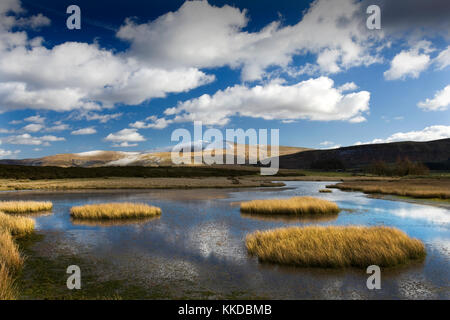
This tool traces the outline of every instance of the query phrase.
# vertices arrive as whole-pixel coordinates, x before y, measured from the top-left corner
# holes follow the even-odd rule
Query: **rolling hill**
[[[113,166],[170,166],[172,165],[170,148],[165,148],[159,151],[149,152],[134,152],[106,151],[98,150],[79,153],[63,154],[52,155],[40,158],[28,159],[14,159],[0,160],[0,164],[11,165],[42,166],[73,167],[81,167],[88,168],[92,167]],[[244,152],[236,157],[248,164],[249,160],[253,160],[252,153],[253,150],[255,155],[259,151],[258,146],[238,145],[240,144],[226,142],[223,149],[209,149],[206,144],[199,147],[204,151],[191,153],[193,157],[204,152],[219,156],[225,156],[226,152],[237,151],[239,147],[243,147]],[[298,153],[309,149],[305,148],[280,146],[279,151],[280,155],[286,155],[294,153]],[[268,150],[270,153],[270,145]]]
[[[327,150],[312,150],[280,156],[280,168],[299,169],[332,169],[336,169],[347,168],[360,168],[368,165],[375,161],[380,160],[389,163],[393,163],[400,158],[407,158],[412,161],[424,163],[431,167],[444,167],[448,165],[450,161],[450,139],[443,139],[425,142],[409,142],[411,141],[375,144],[358,145]]]
[[[377,144],[358,145],[324,150],[316,150],[304,148],[279,146],[280,158],[280,168],[289,169],[357,169],[365,167],[377,160],[381,160],[387,163],[393,163],[399,159],[407,158],[412,161],[424,163],[432,169],[450,169],[450,138],[425,142],[413,142],[409,141]],[[0,160],[0,164],[35,166],[82,167],[83,168],[117,166],[140,166],[149,167],[173,165],[171,159],[171,152],[164,149],[159,151],[149,152],[91,151],[81,153],[65,154],[59,154],[33,159],[20,159]],[[227,142],[224,149],[209,149],[203,146],[201,152],[224,156],[226,152],[232,150],[236,151],[239,147],[243,147],[244,152],[235,158],[235,164],[238,157],[247,164],[258,151],[258,146],[239,145]],[[193,156],[199,154],[193,152]]]

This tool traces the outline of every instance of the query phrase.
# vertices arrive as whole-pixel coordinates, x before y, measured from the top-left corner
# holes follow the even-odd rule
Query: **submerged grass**
[[[318,267],[331,268],[354,267],[365,268],[370,265],[377,265],[381,267],[388,267],[406,263],[412,260],[425,258],[426,253],[424,245],[420,240],[408,237],[405,233],[395,228],[385,227],[338,226],[312,226],[308,227],[293,227],[264,231],[258,231],[247,236],[246,245],[249,253],[258,257],[261,262],[267,262],[304,267]]]
[[[277,199],[255,200],[241,203],[241,212],[253,214],[283,215],[304,215],[327,214],[336,214],[339,212],[339,208],[336,203],[329,201],[312,197],[293,197],[286,199]]]
[[[70,212],[73,219],[91,219],[95,220],[108,219],[130,219],[152,217],[161,215],[161,209],[157,207],[141,203],[106,203],[102,204],[95,204],[73,207]]]
[[[30,213],[46,211],[50,211],[53,206],[51,202],[47,202],[25,201],[0,201],[0,211],[7,213],[17,214],[20,213]]]
[[[322,193],[332,193],[332,190],[328,189],[320,189],[319,192]]]
[[[4,229],[10,232],[12,235],[21,236],[31,233],[34,229],[35,223],[33,219],[26,217],[18,216],[14,216],[6,214],[0,211],[0,229]]]

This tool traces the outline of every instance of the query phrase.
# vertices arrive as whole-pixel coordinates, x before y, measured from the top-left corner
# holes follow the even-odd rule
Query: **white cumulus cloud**
[[[265,85],[259,85],[252,87],[237,85],[218,91],[213,95],[205,94],[197,98],[180,103],[175,107],[164,110],[165,115],[174,117],[170,121],[176,122],[201,121],[207,125],[226,125],[232,116],[238,115],[247,117],[262,118],[268,120],[288,120],[305,119],[319,121],[326,121],[337,120],[355,122],[365,121],[364,115],[369,109],[370,92],[365,91],[353,92],[344,94],[340,89],[334,87],[334,81],[326,76],[300,82],[293,85],[283,85],[278,81],[274,81]]]
[[[0,159],[3,158],[13,156],[21,152],[19,151],[21,150],[16,150],[14,151],[2,149],[0,147]]]
[[[126,128],[119,131],[115,133],[110,133],[105,139],[106,141],[121,142],[139,142],[147,140],[142,136],[142,135],[137,132],[137,129]]]
[[[221,7],[211,5],[206,1],[187,1],[176,11],[167,13],[152,21],[139,24],[128,18],[116,36],[131,43],[129,54],[150,66],[163,66],[171,68],[189,67],[204,68],[227,66],[234,68],[242,68],[242,79],[247,80],[256,80],[261,78],[269,66],[288,67],[295,55],[311,53],[317,56],[317,64],[324,73],[335,73],[354,66],[368,65],[379,61],[379,57],[370,52],[377,45],[377,41],[382,37],[382,33],[368,32],[364,22],[363,8],[360,2],[352,0],[319,0],[313,2],[298,23],[294,25],[282,26],[281,21],[274,21],[254,32],[245,31],[249,18],[247,11],[226,5]]]
[[[430,47],[431,44],[427,41],[419,41],[414,47],[409,50],[405,50],[396,55],[391,62],[390,69],[383,73],[386,80],[392,80],[405,79],[408,77],[414,78],[418,78],[421,72],[427,69],[430,64],[431,59],[428,53],[432,51]]]
[[[24,134],[6,137],[1,139],[1,142],[9,144],[30,145],[41,145],[48,146],[50,142],[65,141],[65,138],[51,135],[48,135],[39,137],[31,136],[30,134],[26,133]]]
[[[84,128],[72,131],[71,134],[74,135],[88,135],[95,134],[97,132],[95,128],[91,127],[86,127],[88,128]]]
[[[441,139],[450,138],[450,126],[440,125],[433,125],[435,126],[430,126],[418,131],[400,132],[393,134],[387,138],[383,139],[375,139],[370,142],[357,142],[356,145],[365,144],[384,143],[406,141],[415,141],[419,142],[436,140]]]
[[[446,49],[440,52],[438,56],[434,59],[435,64],[436,64],[438,69],[441,70],[445,68],[450,65],[450,44]]]
[[[437,111],[443,111],[448,109],[450,105],[450,85],[447,85],[443,90],[437,91],[434,97],[435,98],[430,99],[428,98],[424,101],[419,102],[418,105],[421,108],[426,110]]]
[[[44,38],[29,38],[27,32],[15,30],[28,25],[36,27],[47,24],[44,16],[40,15],[27,19],[15,17],[23,11],[18,0],[9,0],[0,7],[0,113],[20,109],[41,109],[59,111],[82,110],[99,110],[103,108],[110,108],[117,104],[136,105],[153,98],[164,97],[170,93],[184,92],[213,81],[215,76],[208,75],[194,67],[162,68],[158,66],[147,66],[139,62],[132,56],[126,56],[101,48],[97,43],[65,42],[51,47],[43,46]]]

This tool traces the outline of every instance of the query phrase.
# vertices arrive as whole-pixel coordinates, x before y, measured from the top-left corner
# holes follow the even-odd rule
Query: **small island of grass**
[[[277,199],[255,200],[241,203],[240,209],[242,213],[275,215],[305,215],[328,214],[336,214],[339,212],[339,208],[336,203],[329,201],[312,197],[293,197],[286,199]]]
[[[332,193],[332,190],[328,189],[321,189],[320,188],[319,193]]]
[[[94,204],[75,207],[71,208],[70,213],[73,219],[89,219],[93,220],[112,219],[128,219],[145,218],[159,216],[161,213],[161,209],[157,207],[141,203],[105,203],[101,204]]]
[[[381,267],[389,267],[404,264],[410,261],[424,258],[426,254],[424,244],[419,240],[408,237],[405,233],[395,228],[385,227],[339,226],[310,226],[308,227],[293,227],[264,231],[258,231],[247,236],[246,245],[249,253],[258,257],[261,262],[266,262],[303,267],[339,268],[348,267],[366,268],[371,265],[377,265]]]
[[[53,206],[51,202],[24,201],[23,201],[0,201],[0,211],[6,213],[15,214],[28,213],[32,213],[48,211],[52,210]]]

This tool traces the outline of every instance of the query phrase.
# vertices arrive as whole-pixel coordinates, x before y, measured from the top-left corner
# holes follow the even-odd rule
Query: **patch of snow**
[[[123,158],[113,161],[106,163],[105,166],[126,166],[136,161],[140,160],[140,153],[136,152],[124,152],[122,153],[126,155]]]
[[[76,155],[81,156],[93,156],[98,155],[104,152],[105,151],[99,150],[94,150],[92,151],[84,152],[80,153],[76,153]]]

